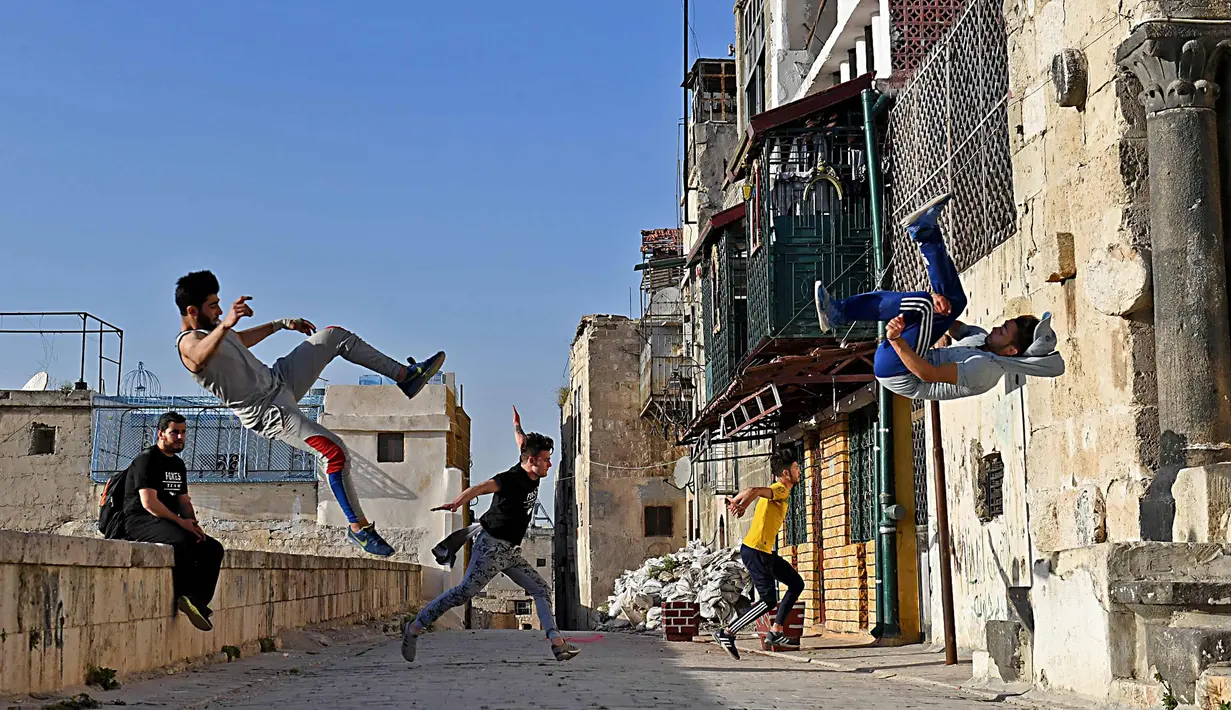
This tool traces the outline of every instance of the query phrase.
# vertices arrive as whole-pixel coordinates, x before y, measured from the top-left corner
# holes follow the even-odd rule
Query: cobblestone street
[[[126,684],[116,692],[87,691],[100,702],[187,708],[432,708],[466,708],[472,710],[666,708],[799,708],[844,707],[871,710],[913,708],[987,708],[987,700],[940,688],[906,682],[880,680],[865,674],[837,672],[745,652],[737,663],[711,644],[675,644],[652,638],[625,635],[578,635],[583,654],[569,663],[555,663],[538,633],[510,631],[430,633],[420,641],[418,662],[410,666],[400,657],[398,640],[387,636],[326,648],[311,654],[303,651],[277,652]],[[36,709],[50,700],[16,706]]]

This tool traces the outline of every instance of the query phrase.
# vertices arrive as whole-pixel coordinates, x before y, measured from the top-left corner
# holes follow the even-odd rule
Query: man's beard
[[[165,441],[161,443],[161,448],[168,453],[179,453],[185,448],[185,443],[181,441]]]
[[[196,325],[199,330],[211,331],[217,327],[220,321],[211,319],[209,316],[203,313],[198,313]]]

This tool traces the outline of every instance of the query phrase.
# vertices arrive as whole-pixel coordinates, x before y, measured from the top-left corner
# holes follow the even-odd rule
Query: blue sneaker
[[[437,353],[421,364],[409,358],[408,378],[396,385],[410,398],[414,398],[434,375],[441,369],[445,360],[445,353],[442,351]]]
[[[938,225],[940,216],[944,208],[952,198],[952,194],[946,192],[935,197],[907,216],[902,222],[902,226],[915,241],[929,241],[932,234],[938,235]]]
[[[827,333],[840,323],[840,319],[830,295],[821,280],[814,283],[815,301],[819,325],[822,333]]]
[[[392,556],[396,551],[377,532],[373,523],[357,532],[347,528],[347,540],[369,554],[384,557]]]

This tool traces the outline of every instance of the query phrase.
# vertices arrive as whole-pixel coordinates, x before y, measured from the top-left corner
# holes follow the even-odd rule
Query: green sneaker
[[[177,598],[176,606],[179,610],[186,615],[190,622],[198,629],[206,632],[212,631],[213,627],[211,622],[207,616],[202,613],[200,609],[186,596],[181,596]]]

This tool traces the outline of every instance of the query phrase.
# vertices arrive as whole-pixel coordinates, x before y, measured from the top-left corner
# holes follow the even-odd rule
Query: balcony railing
[[[774,131],[765,138],[749,211],[757,210],[748,268],[748,348],[753,352],[772,339],[820,338],[821,334],[814,307],[814,284],[818,279],[838,298],[874,289],[871,255],[871,205],[867,183],[861,113],[850,110],[835,115],[827,127]],[[832,334],[838,338],[865,339],[874,330],[874,324]]]

